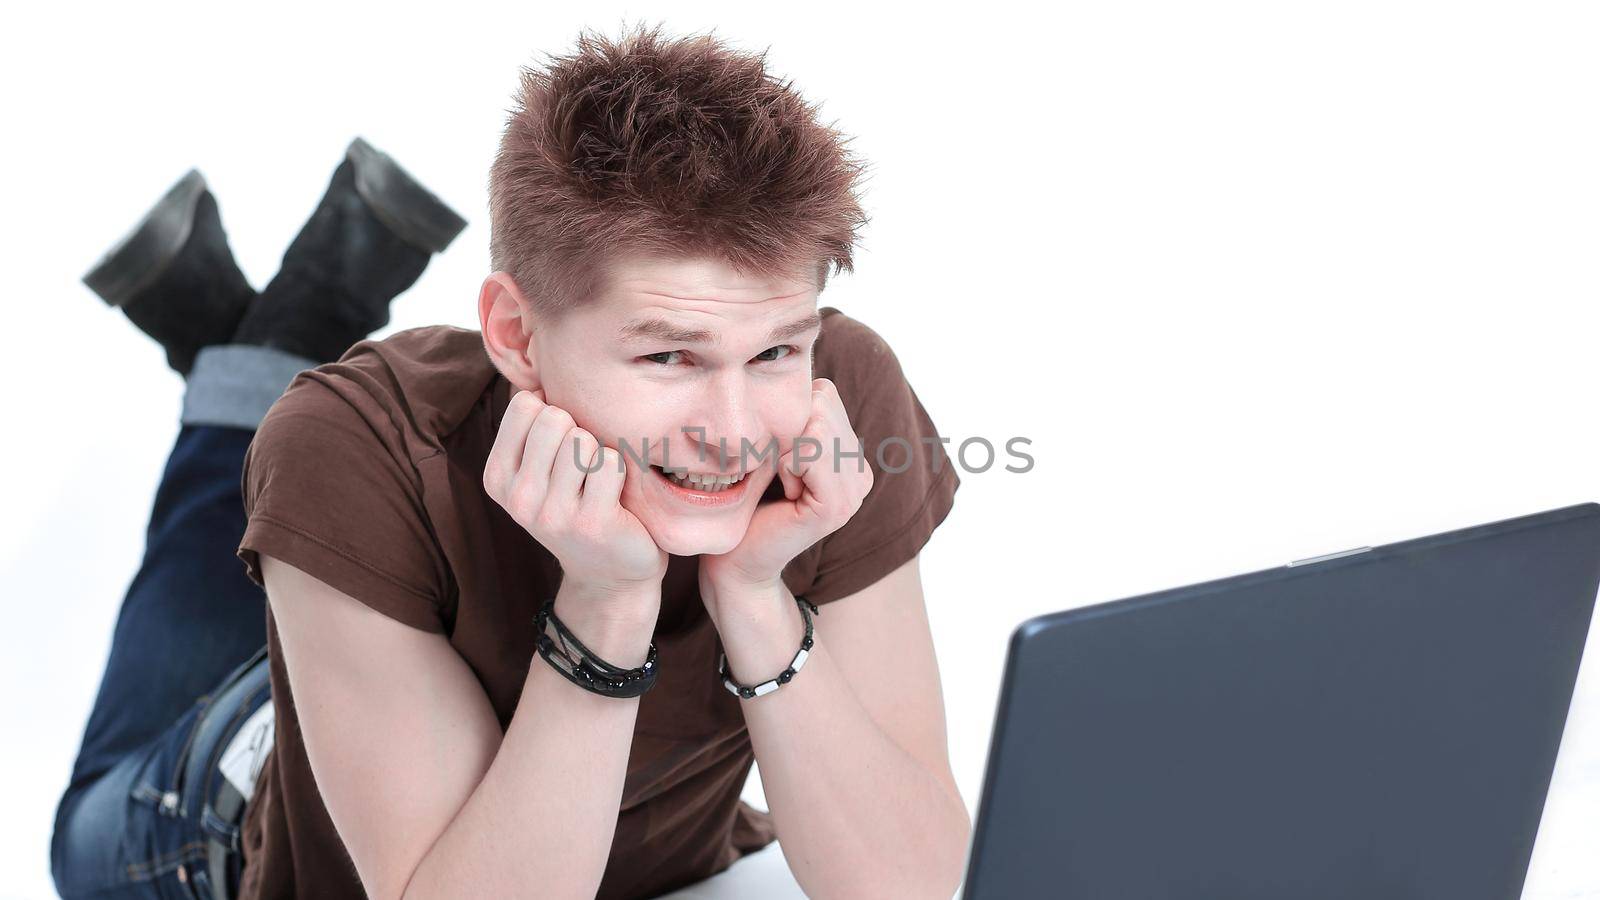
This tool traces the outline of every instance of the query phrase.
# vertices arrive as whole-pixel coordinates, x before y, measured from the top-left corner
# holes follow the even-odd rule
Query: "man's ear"
[[[530,320],[530,305],[508,272],[498,271],[487,276],[480,291],[479,304],[480,327],[486,351],[493,362],[515,389],[533,390],[541,387],[537,360],[534,355],[527,326]]]

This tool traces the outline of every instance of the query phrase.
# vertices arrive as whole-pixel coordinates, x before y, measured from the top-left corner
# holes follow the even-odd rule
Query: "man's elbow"
[[[797,881],[807,896],[835,900],[878,900],[885,897],[926,898],[930,900],[948,900],[961,888],[972,831],[972,819],[960,794],[953,794],[939,817],[932,817],[942,824],[926,832],[926,845],[922,847],[905,846],[875,859],[846,861],[826,872],[813,870],[803,879],[796,870]]]

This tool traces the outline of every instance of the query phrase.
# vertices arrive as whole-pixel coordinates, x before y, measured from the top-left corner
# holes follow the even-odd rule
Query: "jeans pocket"
[[[264,678],[264,647],[199,699],[153,745],[125,787],[130,826],[123,835],[126,880],[137,882],[170,875],[188,896],[215,896],[208,870],[218,842],[226,849],[237,844],[230,836],[231,825],[217,816],[211,802],[216,780],[215,765],[228,736],[236,729],[245,712],[241,703],[257,702],[268,688]]]
[[[145,890],[164,896],[176,886],[180,891],[193,892],[187,876],[205,858],[205,848],[193,823],[184,817],[181,796],[174,783],[177,761],[191,741],[195,716],[192,710],[162,738],[135,770],[126,788],[125,815],[120,837],[120,881],[128,885],[151,883]]]
[[[133,781],[130,796],[136,802],[151,807],[162,816],[179,818],[184,815],[182,784],[184,770],[204,713],[211,703],[211,696],[205,696],[181,718],[161,739],[160,744],[141,767]]]

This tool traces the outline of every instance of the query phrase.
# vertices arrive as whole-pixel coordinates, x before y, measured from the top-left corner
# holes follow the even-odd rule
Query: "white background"
[[[1322,552],[1399,540],[1600,498],[1600,426],[1595,422],[1600,220],[1600,19],[1584,3],[1114,3],[1021,8],[839,5],[536,4],[194,5],[157,13],[146,4],[28,6],[0,35],[5,341],[4,517],[0,517],[0,688],[7,739],[0,743],[0,895],[49,897],[48,831],[101,671],[117,606],[140,557],[150,500],[176,428],[182,385],[154,344],[77,282],[80,275],[191,165],[205,172],[245,274],[263,286],[355,134],[386,150],[471,220],[471,227],[394,306],[391,330],[440,322],[475,328],[474,297],[487,265],[486,171],[520,66],[567,49],[583,24],[614,32],[622,18],[664,20],[676,33],[709,29],[768,58],[848,134],[875,169],[863,199],[871,216],[855,275],[839,278],[822,297],[886,336],[944,435],[1032,439],[1033,472],[966,474],[953,513],[924,552],[924,580],[944,679],[953,763],[969,805],[977,804],[1006,638],[1018,622],[1037,614],[1266,567]],[[1590,648],[1528,880],[1527,897],[1600,897],[1600,719],[1600,680]]]

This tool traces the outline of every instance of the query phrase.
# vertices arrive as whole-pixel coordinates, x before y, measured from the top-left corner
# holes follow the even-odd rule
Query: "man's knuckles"
[[[531,422],[547,404],[533,393],[526,391],[520,391],[510,399],[502,422],[515,421],[526,421]]]
[[[532,429],[564,434],[575,426],[575,422],[570,413],[558,407],[546,405],[539,412],[533,424]]]

